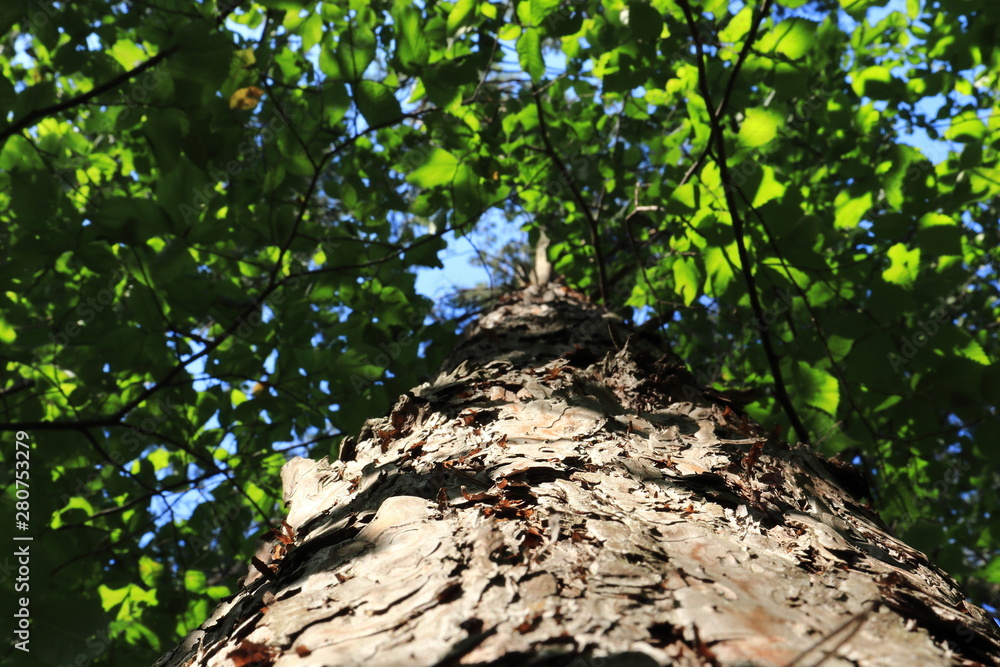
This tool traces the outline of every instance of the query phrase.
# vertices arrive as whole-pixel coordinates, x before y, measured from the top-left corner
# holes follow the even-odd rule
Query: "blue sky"
[[[490,283],[490,277],[485,269],[472,263],[478,256],[476,248],[481,252],[488,252],[492,248],[483,246],[476,236],[456,238],[450,231],[446,236],[449,246],[438,256],[444,265],[442,269],[421,268],[417,270],[416,288],[419,293],[437,301],[461,288],[468,288],[481,283]],[[510,223],[500,221],[494,231],[502,234],[501,242],[514,238],[525,239],[526,235]]]

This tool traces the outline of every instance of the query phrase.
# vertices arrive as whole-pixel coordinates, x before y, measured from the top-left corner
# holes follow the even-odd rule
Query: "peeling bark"
[[[769,436],[720,395],[699,389],[687,368],[652,343],[621,329],[605,312],[563,288],[550,285],[516,294],[474,325],[436,378],[404,395],[386,417],[370,420],[353,445],[351,461],[292,459],[282,471],[289,529],[248,575],[245,586],[156,666],[219,665],[518,665],[1000,665],[1000,634],[990,616],[966,601],[957,584],[923,555],[902,543],[838,481],[838,471],[803,445],[791,446]]]

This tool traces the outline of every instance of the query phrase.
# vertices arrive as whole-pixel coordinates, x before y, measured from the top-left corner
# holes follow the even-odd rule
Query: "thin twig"
[[[45,118],[83,104],[97,96],[114,89],[154,66],[177,51],[178,47],[174,46],[163,50],[143,63],[97,86],[86,92],[59,103],[33,110],[20,119],[14,121],[0,132],[0,146],[4,143],[8,137],[20,133]]]
[[[590,206],[577,186],[570,172],[552,146],[548,133],[544,110],[540,97],[536,92],[534,96],[536,107],[538,112],[540,135],[550,158],[556,165],[580,208],[587,222],[591,237],[590,241],[595,253],[599,277],[599,286],[601,301],[605,302],[607,298],[607,279],[605,261],[599,235],[598,222],[590,211]]]

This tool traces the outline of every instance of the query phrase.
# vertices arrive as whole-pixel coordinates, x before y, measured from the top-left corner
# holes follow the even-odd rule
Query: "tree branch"
[[[719,168],[727,205],[731,216],[741,269],[753,311],[758,320],[763,322],[763,310],[758,294],[749,254],[746,247],[744,221],[739,211],[735,195],[736,191],[728,165],[724,138],[719,121],[720,116],[712,112],[713,105],[705,66],[703,48],[688,0],[678,0],[692,35],[696,47],[700,92],[708,108],[709,120],[715,140],[715,160]],[[776,395],[800,441],[809,442],[809,434],[797,413],[788,394],[780,367],[780,360],[774,348],[769,331],[763,330],[760,335],[775,383]],[[752,43],[765,13],[769,10],[772,0],[764,0],[761,9],[753,21],[746,39]],[[745,48],[741,55],[749,51]]]
[[[14,121],[0,132],[0,146],[10,137],[34,125],[40,120],[85,103],[99,95],[112,90],[156,65],[177,51],[178,46],[173,46],[163,50],[143,63],[95,87],[91,90],[59,103],[33,110],[23,117]]]

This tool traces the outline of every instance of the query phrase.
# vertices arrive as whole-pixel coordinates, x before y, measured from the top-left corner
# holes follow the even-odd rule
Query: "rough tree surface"
[[[372,421],[345,449],[353,460],[291,460],[283,472],[290,530],[260,554],[242,589],[157,665],[806,665],[996,665],[1000,659],[1000,635],[988,614],[967,602],[955,583],[923,555],[894,539],[883,524],[851,494],[848,474],[800,445],[793,447],[768,436],[715,393],[699,391],[686,367],[639,335],[628,336],[603,310],[554,284],[513,295],[474,325],[437,378],[402,397],[388,416]]]

